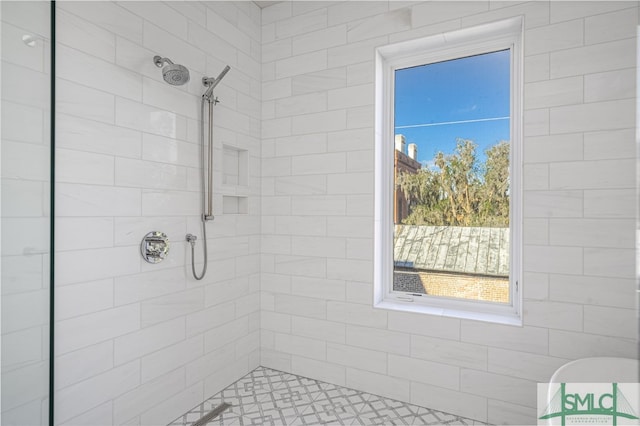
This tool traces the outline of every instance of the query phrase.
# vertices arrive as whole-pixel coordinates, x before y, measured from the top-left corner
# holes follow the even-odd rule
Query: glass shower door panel
[[[50,120],[50,42],[51,34],[50,3],[42,1],[27,2],[13,1],[1,1],[0,6],[1,50],[1,133],[0,150],[1,202],[0,206],[1,334],[1,425],[48,425],[49,359],[49,311],[50,289],[49,259],[50,241],[50,164],[51,153]]]

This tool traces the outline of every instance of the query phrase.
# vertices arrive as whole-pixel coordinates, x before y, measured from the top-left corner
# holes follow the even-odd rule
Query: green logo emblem
[[[638,422],[629,423],[629,420],[639,420],[637,414],[629,401],[622,392],[617,383],[610,383],[605,390],[601,384],[596,384],[597,389],[591,384],[571,384],[572,391],[567,390],[567,383],[561,383],[560,388],[556,391],[539,420],[557,419],[560,423],[552,422],[563,426],[574,424],[610,424],[617,426],[622,419],[629,419],[622,422],[624,424],[638,424]]]

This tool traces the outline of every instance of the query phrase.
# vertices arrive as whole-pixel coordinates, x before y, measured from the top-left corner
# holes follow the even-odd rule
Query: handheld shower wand
[[[203,85],[207,87],[207,89],[203,95],[202,95],[204,99],[208,100],[210,102],[216,102],[212,98],[213,89],[215,88],[230,69],[230,66],[227,65],[222,71],[215,79],[211,78],[203,77],[202,82],[203,80]]]

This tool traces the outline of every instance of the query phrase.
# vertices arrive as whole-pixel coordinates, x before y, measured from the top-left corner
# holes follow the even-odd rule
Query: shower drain
[[[231,407],[231,404],[223,403],[208,413],[192,424],[192,426],[203,426],[213,419],[221,414],[227,409]]]

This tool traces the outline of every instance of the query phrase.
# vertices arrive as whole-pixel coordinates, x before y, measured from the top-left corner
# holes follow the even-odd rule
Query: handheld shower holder
[[[230,69],[230,66],[227,65],[216,78],[208,77],[203,77],[202,80],[203,85],[207,88],[204,94],[203,93],[203,98],[210,99],[214,96],[212,94],[213,90],[227,73]]]

